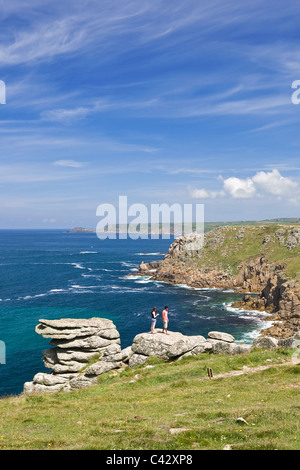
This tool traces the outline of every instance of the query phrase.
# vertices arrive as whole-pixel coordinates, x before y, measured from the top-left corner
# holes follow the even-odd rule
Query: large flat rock
[[[46,338],[51,338],[54,340],[72,340],[76,338],[81,338],[85,337],[96,336],[108,339],[114,339],[119,338],[119,334],[114,324],[111,320],[97,317],[86,319],[69,319],[71,318],[52,320],[40,319],[39,323],[35,329],[36,332]]]
[[[196,336],[186,336],[178,332],[169,331],[168,334],[158,332],[154,334],[148,333],[143,333],[136,335],[133,341],[132,348],[133,353],[146,356],[154,356],[168,360],[182,355],[192,350],[201,344],[205,343],[206,341],[204,337],[200,335]]]

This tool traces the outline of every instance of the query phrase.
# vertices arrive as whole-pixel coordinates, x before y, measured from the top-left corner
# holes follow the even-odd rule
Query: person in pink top
[[[170,334],[167,331],[169,319],[168,316],[168,306],[165,306],[165,307],[162,313],[163,326],[163,330],[162,332],[166,334]]]

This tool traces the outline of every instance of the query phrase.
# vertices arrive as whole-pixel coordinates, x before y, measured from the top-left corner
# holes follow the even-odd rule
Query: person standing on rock
[[[163,327],[163,328],[162,332],[166,334],[170,334],[167,331],[169,319],[168,316],[168,306],[165,306],[165,307],[162,313]]]
[[[151,314],[152,318],[151,325],[151,333],[154,334],[154,331],[156,323],[156,319],[159,315],[159,313],[156,313],[157,307],[153,307]]]

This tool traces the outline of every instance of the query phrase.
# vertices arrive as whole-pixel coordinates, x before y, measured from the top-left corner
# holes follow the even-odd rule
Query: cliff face
[[[193,287],[208,288],[235,289],[246,294],[242,302],[237,302],[232,306],[249,309],[264,310],[274,314],[274,320],[279,322],[269,329],[263,330],[262,334],[286,339],[298,330],[300,325],[300,226],[282,226],[267,226],[221,227],[213,230],[205,235],[202,248],[196,247],[195,251],[190,249],[197,235],[179,238],[172,243],[168,253],[162,261],[157,263],[142,263],[139,269],[139,274],[151,275],[152,279],[177,284],[186,284]],[[246,293],[254,293],[258,294],[256,298],[251,297]]]

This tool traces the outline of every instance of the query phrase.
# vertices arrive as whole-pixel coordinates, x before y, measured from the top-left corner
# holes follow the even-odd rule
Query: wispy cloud
[[[293,199],[299,201],[299,146],[297,130],[300,108],[291,104],[291,82],[297,79],[299,66],[298,37],[300,5],[293,0],[280,1],[256,0],[249,2],[224,1],[174,0],[172,6],[164,0],[80,0],[30,0],[1,0],[1,17],[0,43],[1,79],[6,82],[7,104],[0,107],[0,183],[3,199],[21,200],[21,187],[34,211],[45,190],[55,198],[58,190],[67,208],[67,198],[79,194],[115,195],[121,190],[141,198],[162,198],[182,200],[186,197],[203,200],[221,212],[227,202],[238,211],[260,198],[257,213],[266,204],[281,198],[280,210],[284,211]],[[48,213],[45,218],[59,220],[55,214]]]
[[[85,163],[72,160],[58,160],[54,162],[55,167],[56,166],[68,167],[75,168],[80,168],[86,165],[85,164]]]

